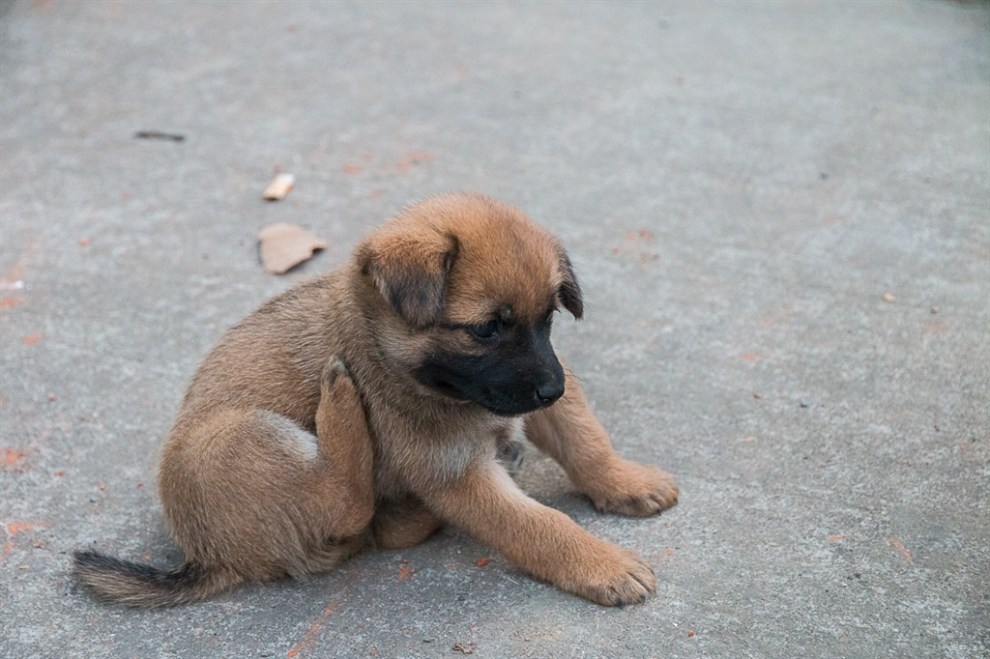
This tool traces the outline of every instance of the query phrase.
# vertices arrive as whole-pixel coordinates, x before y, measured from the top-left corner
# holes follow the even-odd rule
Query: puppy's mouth
[[[516,405],[512,407],[497,406],[481,401],[473,401],[483,407],[488,411],[498,416],[511,417],[517,416],[531,412],[544,406],[543,404],[529,403],[522,405]]]
[[[500,399],[496,391],[484,390],[467,392],[449,380],[438,378],[418,378],[420,382],[433,390],[459,402],[475,404],[498,416],[509,417],[518,416],[546,406],[551,402],[543,402],[535,399],[525,401]]]

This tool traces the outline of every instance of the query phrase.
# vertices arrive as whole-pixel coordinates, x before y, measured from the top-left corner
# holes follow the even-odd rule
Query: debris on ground
[[[260,243],[260,252],[262,264],[266,271],[275,274],[283,274],[296,266],[312,257],[314,253],[327,247],[327,243],[300,226],[286,223],[275,223],[262,228],[258,235]]]
[[[180,134],[172,133],[168,133],[160,131],[139,131],[135,133],[134,137],[138,139],[147,139],[167,141],[177,142],[181,142],[185,140],[185,136]]]
[[[0,280],[0,290],[7,291],[23,290],[26,287],[23,280],[5,280]]]
[[[263,193],[263,198],[268,201],[275,201],[283,199],[294,188],[295,179],[294,175],[287,173],[278,173],[265,189]]]
[[[471,641],[472,642],[462,643],[461,642],[455,643],[451,649],[462,654],[467,655],[473,654],[476,646],[475,642]]]

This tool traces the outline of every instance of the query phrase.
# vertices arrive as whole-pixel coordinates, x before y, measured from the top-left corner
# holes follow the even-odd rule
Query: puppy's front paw
[[[675,505],[678,499],[678,488],[671,476],[654,466],[639,464],[623,460],[606,471],[608,476],[591,491],[585,493],[599,511],[642,517],[656,514]]]
[[[602,542],[599,552],[605,554],[597,559],[594,568],[582,575],[579,583],[561,584],[568,590],[596,603],[607,606],[615,606],[641,603],[656,590],[656,580],[652,569],[636,555],[617,546]]]

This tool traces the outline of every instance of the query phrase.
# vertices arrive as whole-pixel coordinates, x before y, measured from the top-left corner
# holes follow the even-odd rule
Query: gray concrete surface
[[[5,657],[445,657],[460,643],[482,657],[987,657],[990,646],[990,14],[987,3],[909,2],[435,4],[22,2],[0,4],[0,168],[2,527],[0,654]],[[139,613],[96,605],[68,579],[68,552],[85,546],[164,565],[178,557],[163,528],[154,486],[155,455],[190,376],[213,340],[268,296],[342,262],[359,236],[409,201],[446,190],[478,190],[515,203],[563,237],[586,290],[586,321],[557,324],[557,345],[582,374],[594,405],[625,457],[663,465],[679,477],[683,501],[660,518],[635,520],[597,515],[549,460],[531,454],[519,479],[535,497],[565,511],[596,534],[639,551],[658,571],[658,594],[643,606],[606,610],[531,580],[469,537],[451,529],[411,551],[364,554],[326,578],[245,588],[201,605]],[[260,226],[277,221],[301,223],[331,243],[326,252],[283,279],[262,273],[254,237]],[[264,204],[259,196],[276,166],[297,175],[297,188],[280,204]],[[182,143],[134,139],[139,129],[182,133]]]

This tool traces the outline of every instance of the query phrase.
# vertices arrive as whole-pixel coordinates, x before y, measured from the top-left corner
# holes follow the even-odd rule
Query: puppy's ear
[[[558,297],[562,305],[577,319],[581,319],[583,315],[583,298],[582,293],[569,258],[562,248],[560,248],[558,261],[562,272],[562,281],[558,290]]]
[[[357,259],[363,274],[370,276],[377,290],[406,322],[420,330],[433,325],[439,320],[444,302],[449,274],[458,253],[459,245],[455,236],[428,229],[417,232],[392,232],[385,229],[374,234],[358,248]]]

